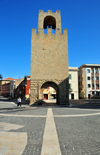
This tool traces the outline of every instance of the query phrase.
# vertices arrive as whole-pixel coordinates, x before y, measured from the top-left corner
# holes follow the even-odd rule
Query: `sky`
[[[32,28],[36,28],[38,33],[38,18],[39,10],[43,10],[45,13],[48,10],[52,10],[52,12],[56,12],[56,10],[60,10],[61,14],[61,23],[62,29],[67,28],[68,30],[68,62],[70,67],[79,67],[83,64],[100,64],[100,0],[48,0],[50,1],[44,0],[0,0],[0,74],[5,78],[9,77],[14,78],[23,78],[25,75],[30,76],[31,61],[30,63],[31,57],[31,34]]]

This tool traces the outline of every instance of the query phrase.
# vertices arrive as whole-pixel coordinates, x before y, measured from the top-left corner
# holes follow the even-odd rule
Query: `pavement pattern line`
[[[73,115],[54,115],[54,117],[77,117],[90,116],[100,115],[100,113],[93,113],[91,114],[81,114],[75,115],[77,114]]]
[[[70,115],[53,115],[53,117],[83,117],[81,116],[85,117],[83,116],[89,116],[100,115],[100,113],[93,113],[89,114],[80,114],[76,115],[78,114]],[[45,115],[18,115],[4,114],[0,114],[0,116],[7,116],[20,117],[42,117],[40,118],[44,117],[42,118],[47,117],[49,116]],[[48,109],[49,109],[49,108],[48,107]]]
[[[80,110],[85,111],[83,110],[88,111],[100,111],[100,109],[86,109],[74,108],[67,108],[68,111],[69,109],[72,110],[77,110],[82,111]]]
[[[0,114],[0,116],[7,116],[20,117],[43,117],[43,118],[48,116],[44,115],[18,115],[6,114]]]
[[[44,132],[43,139],[43,141],[41,155],[54,155],[58,154],[56,155],[61,155],[61,152],[59,142],[57,133],[55,124],[53,114],[52,112],[52,108],[48,108],[47,116],[46,121]]]

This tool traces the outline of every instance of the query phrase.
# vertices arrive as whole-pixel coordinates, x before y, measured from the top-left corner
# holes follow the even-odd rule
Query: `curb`
[[[21,109],[27,109],[25,110],[30,109],[35,109],[40,107],[32,107],[28,106],[26,107],[22,107],[10,108],[0,108],[0,110],[8,110]]]

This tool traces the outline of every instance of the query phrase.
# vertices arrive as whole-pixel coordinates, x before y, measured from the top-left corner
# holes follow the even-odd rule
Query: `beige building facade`
[[[69,67],[69,99],[79,99],[78,86],[78,68],[76,67]]]
[[[42,99],[44,89],[48,87],[53,87],[55,90],[57,94],[57,104],[69,104],[69,88],[68,75],[69,77],[68,68],[68,46],[67,29],[63,29],[63,35],[61,32],[61,18],[60,11],[53,12],[49,9],[48,12],[43,12],[43,10],[39,10],[38,23],[38,33],[36,33],[36,29],[32,29],[31,48],[31,75],[30,94],[30,104],[34,104],[35,103],[43,100],[43,97]],[[47,33],[45,35],[44,30],[47,29]],[[55,32],[53,35],[52,30],[52,28]]]

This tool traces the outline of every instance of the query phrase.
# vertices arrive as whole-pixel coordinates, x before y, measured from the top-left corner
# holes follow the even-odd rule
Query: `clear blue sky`
[[[30,75],[30,68],[31,46],[31,32],[32,28],[37,28],[38,26],[38,16],[39,10],[44,10],[44,12],[47,12],[47,10],[51,10],[54,12],[59,9],[61,12],[62,29],[67,27],[68,31],[68,42],[69,62],[69,66],[72,67],[78,67],[85,63],[90,64],[100,64],[100,0],[48,0],[50,1],[44,0],[36,0],[38,1],[32,0],[0,0],[0,74],[2,74],[3,78],[11,77],[14,78],[23,77],[26,75]]]

